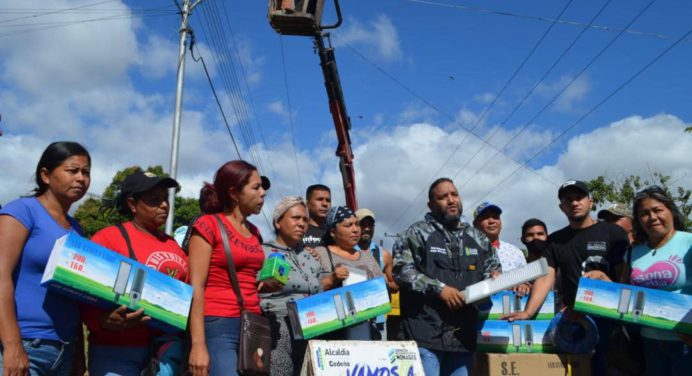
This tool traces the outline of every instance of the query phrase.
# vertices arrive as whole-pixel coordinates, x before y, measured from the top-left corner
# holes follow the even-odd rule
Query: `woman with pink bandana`
[[[634,232],[636,240],[631,252],[631,271],[629,275],[629,282],[634,285],[684,294],[692,294],[692,233],[684,231],[685,218],[665,191],[656,185],[638,192],[633,203]],[[692,366],[692,337],[673,332],[646,327],[641,327],[641,334],[643,338],[647,372],[651,375],[688,375]]]

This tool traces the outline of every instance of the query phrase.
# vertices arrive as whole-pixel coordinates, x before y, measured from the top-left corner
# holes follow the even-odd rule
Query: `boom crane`
[[[354,156],[351,145],[350,134],[351,126],[341,85],[333,48],[329,38],[329,33],[323,30],[338,28],[342,22],[342,17],[338,0],[334,0],[335,8],[338,19],[334,25],[321,25],[321,18],[325,0],[295,0],[295,2],[283,0],[269,0],[269,18],[271,26],[280,34],[289,35],[312,36],[319,57],[329,101],[329,105],[338,141],[336,154],[339,158],[339,167],[342,177],[345,196],[347,206],[353,210],[357,209],[354,161]],[[325,37],[330,43],[325,47]]]

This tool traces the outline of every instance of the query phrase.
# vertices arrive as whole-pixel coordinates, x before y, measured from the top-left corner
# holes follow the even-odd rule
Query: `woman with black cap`
[[[325,246],[314,248],[319,257],[322,269],[322,282],[324,291],[339,287],[345,284],[350,284],[378,277],[383,275],[382,271],[377,262],[369,251],[359,251],[354,248],[360,239],[360,226],[356,216],[352,210],[344,206],[335,206],[330,209],[327,215],[326,222],[327,232],[324,239]],[[332,340],[373,340],[371,322],[367,321],[362,323],[329,333],[321,338]]]
[[[169,213],[168,189],[178,187],[178,183],[172,178],[159,176],[149,172],[138,171],[127,176],[121,185],[121,190],[116,202],[117,210],[123,215],[131,219],[127,222],[106,228],[96,233],[90,240],[179,280],[187,282],[188,265],[186,255],[174,239],[163,232],[161,228],[165,223]],[[143,314],[143,308],[130,313],[124,305],[110,312],[90,306],[83,307],[83,319],[89,330],[89,374],[96,376],[109,374],[128,375],[139,375],[141,370],[148,365],[152,356],[157,356],[160,362],[161,374],[176,374],[183,356],[182,343],[179,337],[165,335],[144,325],[150,318]],[[154,349],[159,350],[159,354],[152,354]]]

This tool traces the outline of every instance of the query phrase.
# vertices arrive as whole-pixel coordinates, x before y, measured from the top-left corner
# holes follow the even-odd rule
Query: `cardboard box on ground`
[[[477,353],[475,360],[475,365],[470,374],[472,376],[495,376],[499,375],[508,376],[591,376],[590,359],[591,355],[561,354],[499,354]]]

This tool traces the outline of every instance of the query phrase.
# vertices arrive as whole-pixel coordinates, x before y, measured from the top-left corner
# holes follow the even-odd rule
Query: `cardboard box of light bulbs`
[[[666,291],[591,279],[581,278],[579,283],[575,301],[574,309],[586,313],[630,323],[661,329],[692,334],[692,295],[679,294]]]
[[[501,375],[524,376],[563,376],[567,375],[576,376],[589,376],[592,374],[590,365],[591,361],[591,356],[582,354],[498,354],[476,353],[475,364],[470,373],[471,376],[492,376]]]
[[[110,309],[124,304],[133,310],[144,309],[144,314],[151,317],[150,325],[169,331],[178,331],[186,329],[192,297],[192,287],[165,274],[152,269],[142,264],[99,245],[72,232],[55,242],[45,269],[41,283],[48,288],[84,302]]]
[[[548,329],[551,321],[547,320],[520,320],[511,322],[503,320],[487,320],[479,322],[476,345],[476,351],[480,352],[499,353],[550,353],[555,352],[555,347],[549,335]]]
[[[356,324],[389,312],[391,308],[387,287],[383,276],[313,295],[288,303],[289,318],[295,338],[309,339],[319,335]]]
[[[477,308],[479,312],[478,320],[498,320],[504,315],[524,310],[529,299],[528,295],[521,297],[512,291],[503,291],[493,295],[488,299],[477,304]],[[555,315],[555,291],[550,291],[547,295],[545,300],[536,315],[535,320],[551,320]]]

